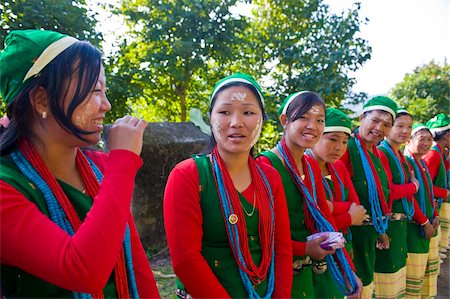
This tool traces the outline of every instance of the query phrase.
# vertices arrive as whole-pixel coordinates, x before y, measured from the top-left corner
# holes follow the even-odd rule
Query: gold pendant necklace
[[[249,211],[248,213],[241,201],[240,202],[243,210],[246,215],[250,217],[254,214],[256,202],[256,193],[254,190],[254,195],[253,206],[252,210],[249,214]]]

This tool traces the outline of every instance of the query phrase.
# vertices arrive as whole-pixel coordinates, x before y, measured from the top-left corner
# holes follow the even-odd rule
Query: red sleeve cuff
[[[306,242],[301,242],[292,240],[293,256],[304,256],[306,252]]]

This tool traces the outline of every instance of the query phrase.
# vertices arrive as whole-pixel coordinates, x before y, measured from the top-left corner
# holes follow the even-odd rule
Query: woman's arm
[[[1,194],[0,217],[1,263],[7,265],[19,268],[46,281],[62,288],[75,291],[91,293],[101,291],[110,277],[121,248],[126,224],[128,220],[136,172],[142,166],[142,161],[138,155],[126,150],[114,150],[109,154],[103,180],[92,207],[76,234],[71,236],[63,230],[45,215],[29,200],[21,193],[7,183],[0,181]]]
[[[130,213],[129,221],[128,221],[130,230],[132,251],[133,265],[139,296],[141,298],[160,298],[157,286],[149,263],[146,254],[142,245],[137,231],[135,225],[132,215]]]
[[[270,167],[270,173],[266,169],[265,173],[269,173],[268,178],[272,188],[273,194],[275,198],[275,289],[272,298],[291,298],[293,271],[292,265],[293,259],[289,217],[287,204],[283,187],[280,176],[275,169],[267,165],[262,165],[262,167],[266,168]]]
[[[164,197],[164,221],[168,245],[172,261],[173,268],[175,273],[184,285],[188,293],[194,298],[229,298],[230,296],[220,283],[207,263],[202,254],[203,219],[200,203],[198,170],[193,159],[189,159],[182,162],[175,167],[170,174],[166,185]]]

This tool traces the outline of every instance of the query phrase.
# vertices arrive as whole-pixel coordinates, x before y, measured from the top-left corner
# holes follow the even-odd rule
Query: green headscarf
[[[77,39],[57,32],[45,30],[31,30],[16,30],[9,33],[5,40],[5,47],[0,53],[0,94],[8,105],[23,89],[26,85],[28,80],[35,76],[57,56],[71,45],[78,41]]]

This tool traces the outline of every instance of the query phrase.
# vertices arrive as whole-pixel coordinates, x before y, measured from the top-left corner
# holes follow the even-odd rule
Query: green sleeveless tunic
[[[4,265],[1,265],[1,287],[4,296],[15,298],[72,298],[72,292],[58,287],[36,277],[18,268]],[[28,199],[36,205],[43,214],[50,216],[42,194],[19,170],[9,156],[0,156],[0,179],[13,187],[24,195]],[[90,209],[93,202],[91,197],[81,192],[75,188],[61,181],[58,181],[81,220],[83,221]],[[117,294],[114,282],[114,275],[112,275],[103,291],[105,298],[117,298]]]
[[[277,155],[270,151],[267,151],[260,154],[266,157],[271,161],[272,165],[279,173],[281,177],[286,197],[290,221],[291,239],[300,242],[306,242],[306,237],[312,233],[307,230],[304,219],[304,201],[302,193],[298,189],[290,174]],[[292,298],[342,298],[343,296],[337,288],[328,270],[324,273],[319,275],[312,272],[312,266],[308,266],[297,273],[294,272],[292,294]],[[294,256],[294,261],[304,259],[306,256]]]
[[[193,158],[195,162],[199,173],[200,185],[200,202],[202,210],[203,220],[202,254],[215,275],[232,298],[248,298],[248,294],[244,287],[239,273],[239,269],[230,246],[227,233],[224,222],[220,200],[218,194],[210,160],[206,155],[195,155]],[[258,230],[258,210],[255,210],[254,214],[250,217],[244,213],[246,222],[248,241],[250,252],[256,265],[259,265],[261,261],[261,251],[260,240]],[[266,295],[267,285],[267,278],[254,288],[260,296]],[[252,210],[252,205],[239,193],[241,203],[247,211]],[[192,269],[194,275],[196,269]]]
[[[407,246],[408,252],[413,253],[428,253],[430,240],[426,239],[423,234],[421,226],[413,221],[408,223],[407,230]],[[429,197],[428,192],[425,192],[425,211],[422,211],[428,219],[432,216],[433,212],[433,208]],[[420,194],[418,191],[415,195],[415,197],[420,207]],[[427,179],[429,186],[432,186],[431,178],[428,173],[426,173]],[[409,157],[405,157],[412,165],[413,159]],[[419,179],[419,176],[414,169],[416,178]],[[424,184],[426,182],[421,182]]]
[[[352,250],[352,238],[350,230],[350,228],[346,231],[348,232],[344,234],[344,237],[346,240],[345,248],[349,254]],[[327,181],[330,187],[333,194],[335,194],[335,186],[332,180],[333,179],[326,178]],[[342,190],[343,194],[344,202],[347,201],[348,201],[348,197],[349,191],[344,185],[344,190]],[[329,196],[327,192],[326,191],[326,195],[328,199],[331,200],[333,199],[328,198]]]
[[[406,218],[402,220],[389,221],[389,225],[386,233],[388,234],[390,242],[390,248],[381,250],[376,249],[376,255],[375,272],[380,273],[394,273],[406,266],[407,251],[407,225],[408,221]],[[394,160],[385,148],[379,146],[379,148],[386,156],[388,160],[392,175],[392,180],[394,184],[401,184],[400,174]],[[393,200],[392,213],[401,213],[406,214],[403,207],[402,200]],[[407,175],[407,179],[409,179],[409,169],[406,164],[402,163],[402,167]]]
[[[442,157],[440,160],[439,166],[436,177],[435,177],[433,181],[434,185],[440,188],[445,188],[446,184],[445,179],[449,180],[447,183],[448,184],[450,183],[450,178],[448,177],[446,177],[447,171],[445,168],[445,166],[442,162]],[[436,145],[432,147],[431,150],[436,152],[441,158],[441,156],[438,150],[437,145]],[[440,205],[438,208],[440,209]]]
[[[375,257],[376,241],[379,235],[378,234],[372,225],[363,225],[361,226],[352,226],[351,231],[353,239],[352,243],[353,247],[354,257],[353,261],[356,269],[356,274],[361,280],[364,286],[368,285],[373,281],[373,277],[375,262]],[[348,144],[348,151],[353,171],[352,180],[353,183],[361,204],[366,208],[368,214],[372,217],[370,204],[369,202],[368,187],[359,151],[356,145],[354,137],[350,137]],[[384,173],[382,163],[373,153],[369,152],[369,155],[380,178],[381,183],[386,200],[389,198],[388,180],[386,174]]]

